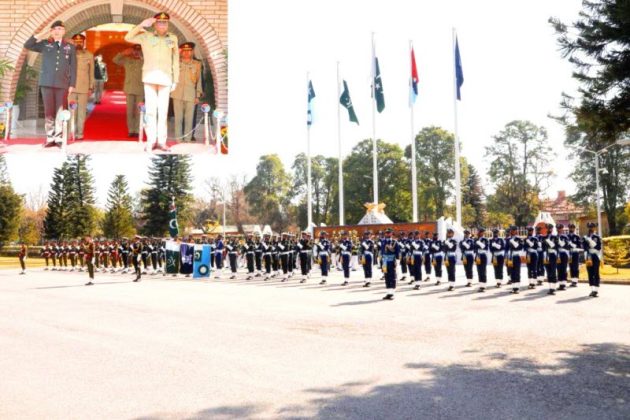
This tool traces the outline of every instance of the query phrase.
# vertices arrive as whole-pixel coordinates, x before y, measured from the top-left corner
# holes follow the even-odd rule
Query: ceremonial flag
[[[412,47],[411,52],[411,69],[410,92],[410,106],[414,106],[418,93],[418,76],[414,51]]]
[[[312,125],[313,119],[313,115],[312,100],[316,97],[313,87],[312,81],[309,80],[308,87],[308,93],[307,114],[307,125]]]
[[[194,245],[195,244],[182,243],[180,246],[180,256],[181,260],[180,271],[181,274],[192,274],[193,272]]]
[[[179,272],[180,258],[180,247],[178,243],[174,241],[166,241],[165,246],[166,272],[168,274],[176,274]]]
[[[456,87],[456,94],[457,100],[461,100],[461,87],[464,82],[464,78],[462,64],[461,60],[459,47],[457,37],[455,40],[455,65]]]
[[[377,108],[377,110],[379,113],[383,111],[385,107],[383,88],[378,59],[374,54],[374,81],[373,79],[374,87],[374,92]]]
[[[177,214],[175,202],[173,197],[170,205],[169,212],[169,232],[171,237],[173,238],[177,237],[177,236],[179,232],[177,220]]]
[[[210,276],[211,266],[210,262],[210,258],[211,248],[209,244],[196,244],[194,247],[193,272],[193,278],[206,278]]]
[[[353,106],[350,96],[349,89],[346,81],[344,79],[343,84],[343,91],[340,97],[340,103],[347,109],[349,116],[349,121],[359,124],[359,122],[355,112]]]

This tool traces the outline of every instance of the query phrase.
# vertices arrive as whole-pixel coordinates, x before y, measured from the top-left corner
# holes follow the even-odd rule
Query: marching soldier
[[[244,244],[242,253],[245,255],[246,262],[248,273],[247,280],[253,279],[254,272],[255,266],[255,259],[256,245],[252,239],[252,234],[247,232],[246,239],[245,244]]]
[[[216,274],[215,278],[220,278],[221,273],[223,269],[223,259],[224,255],[223,255],[225,247],[222,234],[218,234],[216,239],[214,255],[215,255]]]
[[[341,253],[342,267],[344,274],[344,281],[341,286],[345,286],[349,284],[350,272],[350,261],[352,253],[353,247],[352,241],[350,240],[347,231],[341,231],[342,239],[339,246]]]
[[[540,245],[537,237],[533,233],[535,228],[531,227],[528,227],[528,236],[525,240],[524,244],[524,248],[526,255],[526,259],[528,276],[529,284],[528,289],[535,289],[538,275],[538,249]]]
[[[254,243],[256,247],[254,255],[255,263],[256,273],[255,277],[259,277],[262,276],[262,268],[263,252],[261,240],[259,232],[255,232],[255,238]]]
[[[169,93],[175,90],[179,74],[179,53],[177,37],[168,31],[169,15],[163,12],[157,14],[152,18],[146,19],[128,33],[125,37],[125,41],[141,45],[144,57],[143,74],[143,79],[145,93],[147,148],[168,151],[166,144],[167,134],[167,123],[169,99]],[[154,25],[155,33],[148,32],[144,29]]]
[[[48,242],[45,242],[43,247],[41,250],[41,254],[42,256],[45,260],[45,266],[44,270],[46,271],[49,270],[49,261],[51,254],[50,247]]]
[[[28,250],[26,245],[23,241],[20,244],[20,250],[18,254],[18,256],[20,264],[22,270],[19,275],[23,275],[26,274],[26,260],[28,256]]]
[[[270,240],[270,234],[264,234],[261,243],[262,257],[265,271],[265,275],[264,280],[268,280],[271,276],[272,264],[272,253],[273,249]]]
[[[133,264],[136,277],[133,281],[136,282],[140,282],[141,280],[142,272],[141,267],[141,263],[142,245],[140,240],[141,238],[140,236],[136,235],[133,242],[130,247],[130,256],[132,260],[132,264]]]
[[[486,229],[482,227],[479,227],[477,233],[477,238],[474,243],[475,261],[478,277],[480,283],[479,292],[485,292],[487,283],[487,267],[490,248],[489,241],[484,236]]]
[[[67,108],[68,95],[73,93],[76,84],[77,72],[75,47],[63,39],[65,32],[65,27],[62,21],[57,20],[51,25],[49,33],[31,36],[24,45],[26,49],[42,54],[42,67],[40,72],[39,83],[44,107],[46,136],[47,136],[45,147],[60,146],[62,141],[62,130],[61,121],[57,118],[58,112]]]
[[[472,285],[473,274],[474,256],[474,242],[470,235],[470,230],[464,230],[464,236],[463,240],[459,244],[460,250],[462,254],[462,261],[464,266],[465,274],[467,281],[466,287],[471,287]]]
[[[382,247],[381,252],[383,260],[382,270],[385,275],[386,289],[386,294],[383,298],[383,300],[393,300],[395,292],[397,276],[396,269],[396,260],[400,258],[401,250],[400,244],[396,240],[392,238],[392,229],[388,228],[385,232],[385,237],[382,243]]]
[[[425,277],[424,281],[430,281],[431,279],[432,264],[431,255],[431,248],[432,242],[431,235],[429,231],[425,231],[423,240],[425,252],[423,260],[424,261],[424,265],[426,277]]]
[[[144,101],[144,86],[142,80],[142,70],[144,63],[142,55],[142,46],[136,43],[133,48],[129,48],[116,55],[112,60],[116,65],[124,67],[125,71],[125,75],[123,91],[126,93],[126,113],[128,133],[128,137],[137,137],[139,128],[139,115],[138,104]]]
[[[93,285],[94,276],[95,250],[95,244],[90,236],[86,236],[84,240],[85,248],[85,260],[89,278],[89,282],[84,285],[89,286]]]
[[[107,66],[103,59],[102,55],[98,54],[95,58],[94,63],[94,69],[95,89],[94,94],[95,104],[100,104],[104,90],[104,85],[108,80]]]
[[[568,237],[564,232],[564,224],[557,224],[558,236],[558,262],[557,267],[559,286],[558,290],[566,290],[567,282],[567,271],[569,262],[570,244]]]
[[[282,269],[283,277],[281,280],[283,282],[287,281],[289,276],[289,265],[290,243],[288,237],[288,233],[282,233],[281,240],[278,242],[277,247],[279,253],[281,269]]]
[[[511,269],[510,276],[510,282],[512,285],[512,294],[518,294],[520,289],[520,283],[521,263],[524,258],[523,250],[524,251],[523,239],[517,235],[517,226],[510,226],[510,236],[507,242],[508,260]]]
[[[296,243],[296,249],[298,253],[302,278],[299,283],[304,283],[309,278],[310,274],[310,266],[312,245],[310,240],[308,231],[303,231],[301,239]]]
[[[202,69],[201,62],[193,59],[193,52],[195,45],[193,42],[187,42],[180,45],[180,59],[179,72],[177,86],[171,93],[171,97],[173,101],[175,132],[175,137],[184,141],[190,141],[192,136],[195,105],[199,103],[199,99],[203,94],[201,80]]]
[[[450,291],[454,290],[455,283],[456,279],[456,268],[457,246],[458,246],[457,241],[453,238],[454,234],[454,230],[449,228],[447,231],[447,238],[443,244],[443,250],[445,255],[444,260],[444,265],[446,266],[449,285],[447,290]]]
[[[543,242],[545,238],[542,234],[542,228],[539,224],[536,227],[536,237],[538,241],[538,251],[537,274],[537,285],[543,285],[543,279],[547,280],[546,279],[544,260],[545,260],[545,255],[543,247]]]
[[[586,253],[586,261],[585,263],[589,279],[589,285],[591,289],[590,297],[598,297],[598,291],[600,284],[600,269],[602,245],[601,237],[595,233],[596,223],[588,223],[588,234],[583,237],[584,250]]]
[[[327,234],[325,231],[321,231],[319,241],[316,245],[318,263],[320,267],[322,278],[320,285],[326,284],[329,270],[330,266],[330,255],[331,247],[330,243],[328,239],[326,239]]]
[[[549,283],[549,289],[548,294],[554,296],[557,282],[556,271],[556,266],[558,258],[557,241],[557,237],[552,232],[554,226],[551,224],[547,224],[547,234],[544,240],[543,245],[545,256],[544,264],[546,265],[547,273],[547,279]]]
[[[410,262],[412,279],[415,283],[414,290],[419,290],[422,279],[422,272],[423,258],[427,258],[430,259],[430,247],[425,240],[421,239],[419,235],[419,231],[414,231],[414,237],[410,244],[411,246],[411,250]]]
[[[407,241],[405,237],[405,231],[398,231],[398,243],[400,247],[400,261],[401,273],[402,275],[400,279],[401,283],[406,279],[407,269],[408,256],[410,255],[410,246]]]
[[[442,277],[442,266],[444,259],[443,245],[442,241],[438,239],[438,234],[434,232],[430,247],[431,263],[435,270],[436,281],[435,285],[440,285]]]
[[[230,279],[236,279],[237,268],[238,250],[238,245],[235,237],[231,237],[226,246],[226,248],[232,275],[231,275]]]
[[[570,252],[570,258],[569,265],[571,282],[570,287],[577,287],[579,279],[579,264],[580,252],[583,248],[582,240],[575,232],[576,227],[575,224],[569,224],[569,232],[568,237]]]
[[[56,242],[53,241],[51,244],[50,251],[50,255],[53,266],[52,271],[57,271],[57,263],[56,265],[57,257],[57,246]]]
[[[77,259],[78,251],[77,241],[75,240],[74,239],[69,247],[68,251],[71,265],[71,269],[70,270],[71,272],[75,271]]]
[[[374,250],[375,244],[371,238],[372,234],[370,230],[366,230],[363,235],[363,239],[360,244],[359,253],[364,273],[364,283],[363,287],[368,287],[371,285],[372,273],[372,268],[374,256]]]
[[[67,271],[68,264],[68,256],[69,248],[67,242],[68,241],[63,241],[60,251],[61,251],[61,260],[63,264],[63,271]]]
[[[506,245],[504,239],[499,237],[499,230],[494,228],[492,232],[493,236],[490,240],[490,248],[492,256],[492,263],[494,271],[494,276],[496,283],[497,288],[501,287],[503,279],[503,270],[505,259],[505,253]]]
[[[76,73],[76,83],[74,91],[70,93],[68,99],[77,103],[77,107],[75,116],[76,125],[75,140],[83,140],[84,136],[84,126],[86,118],[88,100],[94,89],[94,58],[92,53],[84,48],[85,38],[84,34],[75,34],[72,38],[76,51],[76,63],[77,68]]]

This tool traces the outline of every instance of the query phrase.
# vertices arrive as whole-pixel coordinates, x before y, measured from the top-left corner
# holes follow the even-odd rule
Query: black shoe
[[[408,285],[412,285],[414,282],[413,278],[412,281],[411,279],[408,283]]]
[[[593,297],[598,297],[598,293],[599,292],[595,291],[594,290],[592,298]]]
[[[441,281],[436,281],[435,285],[437,286],[441,284]]]
[[[558,289],[559,291],[563,291],[566,290],[566,286],[564,285],[560,285]]]
[[[501,283],[497,283],[496,286],[497,288],[501,288],[502,284],[501,286]]]
[[[577,282],[572,282],[569,287],[576,287],[578,286]]]
[[[485,292],[485,287],[480,287],[478,290],[478,292],[482,293]]]
[[[528,289],[530,290],[535,289],[535,285],[531,284],[529,286],[528,284]]]
[[[414,290],[419,290],[420,289],[420,285],[415,285],[413,289]]]
[[[454,290],[454,286],[449,286],[447,290],[448,291],[453,291]]]
[[[537,285],[543,285],[543,281],[539,280],[537,281]]]
[[[555,293],[554,289],[549,289],[548,293],[546,294],[551,295],[555,295]]]
[[[363,287],[367,288],[368,286],[369,288],[371,283],[369,282],[365,282],[367,283],[364,283]]]
[[[519,293],[519,289],[513,288],[512,290],[512,294],[517,294]]]
[[[349,285],[349,282],[347,281],[345,281],[340,285],[345,286]]]
[[[325,280],[321,280],[319,284],[321,285],[325,285],[326,284],[326,280],[324,279]]]
[[[132,281],[135,282],[139,282],[142,280],[140,279],[142,278],[138,277],[134,280]]]
[[[306,281],[306,279],[302,279],[301,281],[300,279],[300,283],[305,283]]]
[[[385,295],[382,299],[383,300],[393,300],[394,298],[394,296],[390,294]]]
[[[52,141],[48,142],[44,144],[44,148],[49,148],[58,146],[58,145],[55,141]]]
[[[90,281],[91,282],[86,283],[85,286],[89,286],[94,285],[94,283]]]
[[[471,287],[472,285],[472,283],[470,282],[468,282],[465,287]]]

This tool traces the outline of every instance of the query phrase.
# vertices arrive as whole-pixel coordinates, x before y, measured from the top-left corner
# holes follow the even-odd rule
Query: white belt
[[[554,249],[550,249],[552,250],[548,250],[547,253],[551,254],[555,254],[558,252]]]
[[[488,253],[488,251],[486,250],[480,250],[479,249],[478,254],[482,254],[487,255]]]
[[[414,251],[413,253],[414,257],[416,255],[421,256],[424,254],[420,251]]]
[[[493,252],[493,255],[496,256],[504,256],[504,251],[496,251],[498,252]]]
[[[320,252],[319,254],[320,258],[322,256],[327,256],[329,255],[328,252],[323,251],[325,252]]]
[[[449,256],[456,256],[456,252],[447,252],[446,255]]]
[[[443,257],[444,255],[444,253],[440,251],[441,252],[437,252],[432,255],[435,257]]]
[[[560,252],[561,253],[565,254],[569,254],[569,251],[565,249],[561,249]]]
[[[346,251],[342,251],[341,254],[342,255],[351,255],[351,252]]]
[[[516,256],[524,256],[523,251],[514,251],[511,253],[513,257]]]
[[[370,251],[366,251],[362,254],[366,255],[370,255],[371,256],[374,254]]]
[[[599,254],[600,251],[599,251],[595,249],[592,249],[588,250],[588,253],[593,254]]]
[[[466,251],[465,250],[464,255],[474,255],[474,252],[472,251]]]

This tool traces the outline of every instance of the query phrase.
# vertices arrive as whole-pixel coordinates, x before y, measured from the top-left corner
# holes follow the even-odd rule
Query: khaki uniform
[[[201,83],[201,79],[202,67],[200,61],[192,60],[188,63],[180,62],[180,70],[179,77],[176,89],[170,94],[173,100],[175,131],[175,136],[178,140],[185,133],[184,141],[190,141],[192,137],[192,129],[195,106],[195,100],[201,97],[203,93]],[[182,133],[182,124],[184,127]]]
[[[137,104],[144,101],[144,86],[142,82],[142,70],[144,62],[142,58],[138,59],[125,56],[120,53],[113,58],[113,62],[117,65],[124,67],[125,71],[125,78],[123,90],[126,95],[127,121],[128,133],[138,133],[139,127],[139,112],[137,108]]]
[[[74,101],[78,104],[75,113],[75,135],[79,138],[83,138],[85,121],[87,112],[87,105],[89,97],[89,91],[94,89],[95,80],[94,79],[94,58],[92,53],[84,49],[76,51],[77,63],[77,74],[76,85],[73,93],[69,95],[69,101]]]
[[[139,25],[128,32],[124,40],[128,42],[141,45],[144,58],[144,63],[142,73],[145,95],[147,145],[151,146],[157,141],[162,146],[166,146],[167,132],[167,120],[170,90],[173,84],[177,82],[179,73],[179,53],[177,37],[171,33],[160,36],[152,32],[147,31]]]

